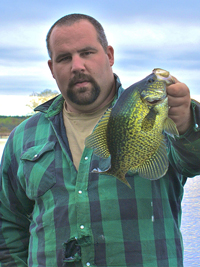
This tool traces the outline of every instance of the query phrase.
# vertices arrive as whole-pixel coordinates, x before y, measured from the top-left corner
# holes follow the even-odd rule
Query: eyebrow
[[[96,48],[90,46],[88,46],[82,49],[78,50],[79,53],[89,51],[87,50],[98,51]]]
[[[95,52],[99,51],[95,48],[90,46],[88,46],[84,48],[77,51],[79,53],[85,52],[90,50],[91,52],[91,50]],[[56,60],[57,63],[61,58],[68,56],[69,56],[72,54],[68,52],[65,53],[62,53],[57,56],[55,60]]]

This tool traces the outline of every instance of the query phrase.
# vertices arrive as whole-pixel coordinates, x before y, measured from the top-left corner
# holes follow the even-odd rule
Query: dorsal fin
[[[111,111],[111,109],[108,109],[100,121],[97,126],[92,133],[92,134],[87,137],[85,141],[85,145],[86,147],[94,149],[94,153],[98,156],[102,157],[103,158],[107,158],[111,155],[110,154],[107,144],[107,127]]]

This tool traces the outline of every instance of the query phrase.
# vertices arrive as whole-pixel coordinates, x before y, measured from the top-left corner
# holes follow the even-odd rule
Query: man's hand
[[[190,94],[189,88],[183,83],[179,82],[174,76],[175,84],[173,84],[167,87],[168,100],[169,110],[168,116],[175,122],[180,135],[185,133],[191,125],[192,123],[192,112],[190,107],[191,103]]]

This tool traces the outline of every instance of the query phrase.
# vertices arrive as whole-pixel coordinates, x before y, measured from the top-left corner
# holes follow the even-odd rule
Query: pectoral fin
[[[164,131],[169,135],[174,138],[174,135],[179,136],[179,133],[177,129],[176,125],[174,121],[168,117],[167,117],[164,123]]]

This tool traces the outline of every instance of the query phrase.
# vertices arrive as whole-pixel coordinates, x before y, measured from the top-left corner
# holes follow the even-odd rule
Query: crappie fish
[[[103,158],[107,158],[111,155],[111,165],[109,169],[103,172],[99,169],[94,171],[114,176],[130,187],[128,182],[125,177],[127,172],[137,173],[142,177],[152,180],[160,179],[166,172],[168,168],[168,162],[166,142],[164,133],[168,134],[172,136],[179,135],[175,124],[168,116],[168,100],[166,90],[166,86],[175,82],[169,72],[161,69],[154,69],[152,73],[142,80],[132,85],[124,91],[112,109],[108,109],[91,135],[86,138],[85,146],[94,149],[95,154]]]

